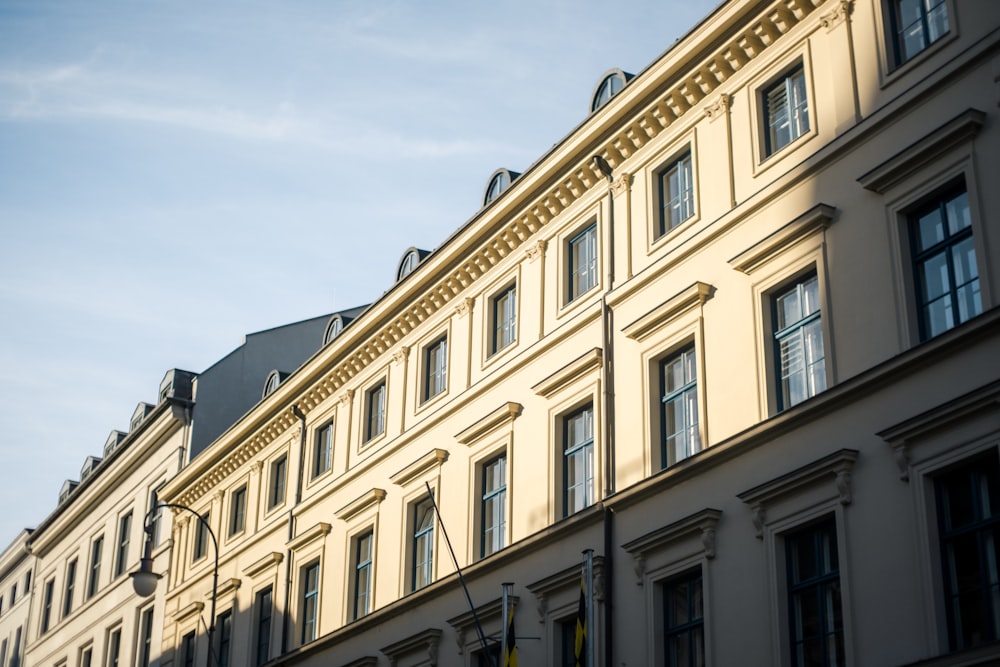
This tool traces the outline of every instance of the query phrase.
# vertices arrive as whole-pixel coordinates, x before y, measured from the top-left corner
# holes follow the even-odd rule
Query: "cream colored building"
[[[35,563],[26,546],[32,531],[27,529],[21,532],[0,556],[0,667],[16,667],[23,663],[24,646],[31,599],[31,586]]]
[[[581,552],[595,550],[594,664],[845,665],[984,664],[1000,657],[997,496],[1000,492],[1000,275],[1000,129],[1000,4],[979,0],[781,0],[726,2],[637,76],[611,71],[595,92],[595,112],[521,175],[500,169],[487,187],[483,208],[432,253],[406,253],[395,285],[167,484],[163,497],[207,517],[220,541],[215,652],[227,665],[483,665],[475,627],[442,530],[446,530],[486,635],[500,636],[500,584],[512,581],[520,664],[566,664],[579,602]],[[204,664],[213,556],[195,520],[175,523],[165,597],[162,665]],[[440,523],[429,505],[430,492],[440,506]]]
[[[185,461],[191,413],[191,373],[172,369],[162,380],[158,404],[139,403],[131,418],[128,432],[111,431],[101,457],[88,456],[81,470],[79,481],[68,481],[63,488],[57,508],[32,533],[27,545],[36,563],[31,609],[26,626],[25,665],[97,667],[147,667],[158,662],[163,622],[163,598],[142,599],[135,595],[129,574],[137,568],[143,546],[144,520],[152,505],[155,492],[177,473]],[[172,516],[162,511],[150,516],[157,567],[166,567]]]

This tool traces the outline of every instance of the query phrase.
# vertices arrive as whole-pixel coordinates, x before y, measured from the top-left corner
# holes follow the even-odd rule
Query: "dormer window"
[[[596,111],[605,105],[611,98],[617,94],[634,75],[624,72],[619,69],[612,69],[605,74],[597,86],[592,97],[591,112]]]
[[[410,248],[405,252],[398,265],[396,276],[396,282],[400,281],[416,269],[423,259],[430,252],[414,248]]]
[[[265,382],[262,394],[263,399],[275,391],[278,387],[282,378],[278,370],[273,370],[268,375]]]
[[[494,172],[489,179],[483,198],[483,206],[487,206],[493,201],[501,195],[520,174],[515,172],[511,172],[505,168],[501,168]]]
[[[341,315],[337,314],[332,317],[328,323],[324,334],[323,343],[324,345],[330,342],[342,332],[344,325],[343,319]]]

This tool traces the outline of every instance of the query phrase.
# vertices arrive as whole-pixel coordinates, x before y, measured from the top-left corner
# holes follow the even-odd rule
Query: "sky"
[[[450,0],[0,0],[0,549],[53,512],[63,481],[76,478],[87,455],[100,455],[111,429],[125,430],[138,401],[155,402],[160,379],[171,367],[200,372],[241,344],[245,334],[375,301],[391,286],[397,262],[410,246],[434,250],[478,211],[487,180],[498,167],[522,172],[586,118],[594,87],[609,68],[639,73],[716,7],[722,0],[637,0],[621,5],[593,0],[512,0],[502,3]]]

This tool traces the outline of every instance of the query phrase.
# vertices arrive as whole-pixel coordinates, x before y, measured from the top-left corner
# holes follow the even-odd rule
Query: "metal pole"
[[[595,663],[594,654],[595,643],[594,634],[594,600],[593,577],[593,549],[586,549],[584,552],[584,571],[586,594],[586,641],[587,645],[586,654],[586,659],[587,667],[594,667]]]
[[[509,626],[510,601],[509,599],[513,587],[513,583],[502,583],[502,632],[501,655],[501,665],[506,665],[506,657],[508,653],[508,646],[509,638],[508,634]]]

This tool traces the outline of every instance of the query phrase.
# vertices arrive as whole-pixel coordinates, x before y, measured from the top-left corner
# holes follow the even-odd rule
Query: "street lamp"
[[[158,580],[163,576],[154,572],[152,554],[154,525],[150,522],[153,515],[163,507],[187,511],[195,516],[211,538],[213,544],[215,557],[214,562],[211,602],[211,609],[207,634],[208,642],[208,666],[212,667],[214,652],[213,639],[215,628],[215,617],[217,594],[219,552],[217,538],[205,518],[187,506],[171,503],[162,503],[155,500],[153,505],[146,515],[144,521],[144,531],[146,535],[143,554],[138,571],[130,573],[136,594],[142,597],[148,597],[154,594]]]

